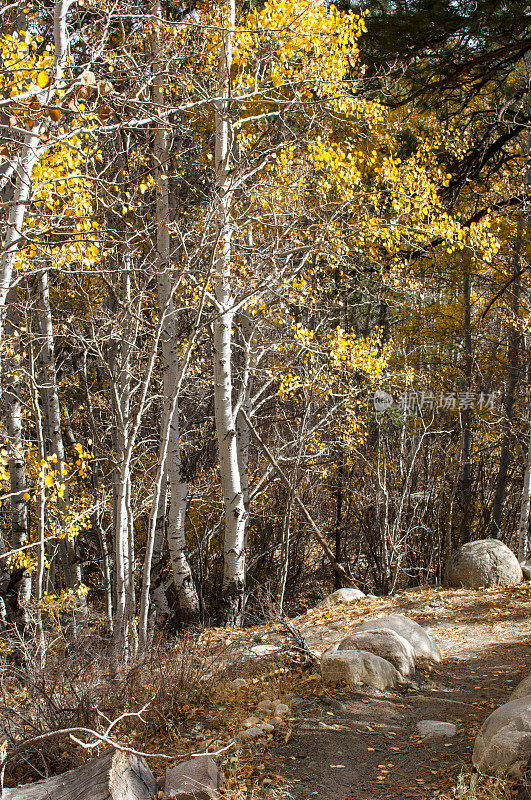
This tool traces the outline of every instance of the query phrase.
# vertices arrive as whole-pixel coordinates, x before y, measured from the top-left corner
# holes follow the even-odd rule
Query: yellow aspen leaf
[[[23,496],[24,501],[28,502],[30,499],[30,494],[27,492],[25,492]]]
[[[51,475],[47,475],[44,480],[45,485],[49,487],[51,487],[53,484],[53,478]]]
[[[46,88],[49,84],[49,76],[46,72],[42,71],[38,74],[37,78],[37,82],[40,88]]]

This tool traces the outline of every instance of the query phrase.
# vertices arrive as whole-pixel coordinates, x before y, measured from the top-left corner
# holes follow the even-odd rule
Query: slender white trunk
[[[248,534],[250,493],[249,484],[249,450],[251,437],[249,427],[244,417],[237,412],[240,407],[244,410],[247,416],[252,417],[252,377],[256,364],[256,349],[253,342],[253,326],[252,319],[246,311],[241,311],[238,316],[242,339],[242,349],[243,363],[241,387],[235,411],[237,436],[238,461],[245,514],[245,549],[247,549],[247,538]]]
[[[39,403],[39,395],[35,372],[35,362],[33,354],[33,348],[30,344],[30,377],[31,381],[33,410],[36,421],[36,428],[39,458],[41,465],[39,472],[38,493],[36,500],[37,512],[37,536],[38,540],[37,559],[37,567],[33,576],[33,593],[37,605],[36,612],[36,625],[37,657],[41,670],[45,665],[45,644],[41,602],[44,594],[46,545],[45,517],[46,503],[45,472],[44,462],[45,458],[45,446],[43,421]]]
[[[14,191],[7,218],[6,231],[0,255],[0,344],[2,344],[8,294],[11,289],[16,258],[23,236],[23,228],[26,212],[31,195],[33,169],[43,149],[40,140],[40,127],[38,123],[25,136],[18,161]],[[66,14],[73,0],[56,0],[54,12],[55,79],[47,91],[50,98],[53,90],[60,82],[68,54],[68,36],[66,24]]]
[[[128,625],[127,615],[128,605],[127,601],[128,593],[127,570],[124,553],[128,551],[127,542],[129,530],[127,502],[127,486],[130,480],[129,462],[124,460],[119,466],[116,484],[115,511],[115,557],[114,612],[116,638],[115,639],[115,648],[117,656],[127,661],[129,656],[128,643]]]
[[[55,362],[53,325],[50,302],[48,271],[44,270],[39,277],[39,299],[38,316],[41,339],[41,346],[39,352],[39,360],[41,368],[40,392],[44,414],[45,452],[47,456],[55,456],[57,460],[53,465],[58,481],[63,482],[63,466],[65,462],[64,444],[61,429],[61,414]],[[74,541],[67,534],[62,541],[64,546],[65,576],[68,588],[79,588],[82,583],[82,571],[78,559]],[[69,505],[68,488],[66,485],[63,498],[58,499],[59,524],[64,527]],[[80,597],[80,603],[85,607],[85,600]]]
[[[222,593],[222,613],[225,623],[241,624],[243,612],[245,576],[245,538],[246,518],[238,456],[237,438],[233,402],[232,354],[233,300],[231,288],[232,224],[231,216],[232,194],[231,157],[233,142],[233,129],[230,118],[230,73],[232,61],[232,40],[235,23],[235,0],[229,0],[229,15],[228,26],[224,34],[219,63],[219,100],[216,105],[215,118],[215,163],[217,196],[216,201],[216,250],[214,256],[214,289],[217,311],[213,326],[214,388],[215,420],[220,459],[221,480],[225,515],[224,566]]]
[[[144,566],[140,622],[140,632],[141,644],[145,642],[147,631],[147,619],[157,524],[153,514],[159,516],[161,500],[168,482],[170,491],[167,527],[167,538],[179,611],[180,620],[185,623],[198,620],[199,602],[186,552],[185,526],[188,488],[184,475],[180,447],[179,412],[177,398],[174,393],[180,384],[181,365],[179,355],[179,343],[176,335],[170,271],[171,240],[169,230],[170,215],[167,165],[168,153],[167,132],[162,123],[157,126],[154,145],[157,231],[156,238],[156,254],[158,269],[158,295],[162,326],[161,342],[163,364],[164,420],[159,451],[159,462],[156,491]],[[154,55],[152,96],[153,102],[159,106],[164,105],[163,80],[163,60],[160,55],[160,32],[157,28],[152,37],[152,47]],[[151,8],[154,17],[160,20],[161,14],[160,0],[153,0]]]
[[[5,406],[8,450],[10,458],[8,467],[10,478],[12,547],[16,549],[28,544],[28,523],[27,504],[24,496],[26,492],[26,469],[23,436],[23,405],[20,395],[20,385],[18,379],[18,363],[16,359],[19,337],[19,323],[18,314],[11,293],[6,324],[6,333],[11,337],[13,352],[6,364]],[[18,608],[14,617],[24,625],[27,620],[26,608],[31,596],[31,576],[27,569],[21,568],[17,581],[17,600]]]
[[[148,538],[146,546],[143,568],[142,588],[139,618],[139,644],[142,649],[146,647],[147,643],[153,556],[156,542],[157,524],[161,500],[165,486],[165,478],[166,460],[169,446],[171,427],[179,395],[182,382],[190,357],[197,332],[202,311],[202,307],[200,307],[194,328],[189,338],[182,361],[181,368],[171,392],[171,405],[165,416],[163,430],[161,436],[160,452],[149,526]],[[171,302],[171,293],[169,299]]]
[[[169,417],[168,439],[165,466],[170,488],[170,498],[167,522],[167,539],[173,575],[174,584],[178,600],[180,616],[185,623],[197,620],[199,613],[199,602],[186,552],[185,526],[188,491],[187,483],[183,473],[183,467],[180,448],[179,411],[177,403],[172,403],[172,394],[179,379],[180,366],[176,335],[172,332],[169,337],[163,336],[162,349],[164,369],[164,418]],[[164,275],[159,278],[159,293],[161,313],[169,304],[171,290],[168,277]],[[170,314],[170,328],[174,328]]]
[[[120,660],[126,662],[129,656],[128,641],[130,634],[135,647],[137,635],[133,630],[135,605],[133,593],[134,587],[134,573],[131,569],[133,533],[129,506],[132,456],[141,424],[163,328],[166,310],[162,314],[154,334],[142,381],[139,386],[135,411],[130,410],[130,346],[128,330],[132,313],[128,302],[121,352],[120,377],[116,377],[117,347],[111,347],[109,368],[113,380],[111,386],[117,433],[117,468],[115,472],[115,501],[114,505],[115,537],[115,669]],[[154,545],[157,517],[162,489],[165,454],[165,448],[159,465],[144,564],[139,631],[139,645],[143,648],[147,629],[147,617],[149,609],[150,568]],[[196,331],[189,341],[183,363],[183,371],[172,393],[173,403],[177,400],[182,375],[189,359]],[[167,437],[170,417],[162,441]]]
[[[131,622],[134,617],[133,577],[131,569],[132,546],[130,541],[133,534],[132,530],[130,508],[130,495],[131,473],[130,466],[131,450],[130,399],[131,326],[129,253],[125,250],[124,254],[125,270],[121,276],[120,294],[122,302],[124,316],[121,341],[113,343],[111,355],[111,373],[114,384],[113,399],[116,424],[114,433],[115,437],[116,465],[114,476],[114,530],[115,534],[114,547],[115,564],[114,609],[117,654],[127,662],[130,654],[129,636],[131,632]]]
[[[11,288],[16,258],[23,236],[23,227],[25,215],[31,194],[33,169],[38,158],[39,143],[38,125],[32,131],[26,134],[19,159],[13,198],[9,210],[5,235],[0,256],[0,344],[2,344],[7,307],[8,295]]]

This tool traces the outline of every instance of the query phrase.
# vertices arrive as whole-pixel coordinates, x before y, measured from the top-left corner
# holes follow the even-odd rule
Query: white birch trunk
[[[199,613],[199,602],[187,556],[185,529],[188,489],[187,483],[184,477],[180,446],[179,415],[178,403],[172,401],[172,396],[179,378],[180,367],[175,332],[169,330],[170,336],[163,334],[162,347],[164,370],[164,416],[169,418],[169,428],[165,466],[170,488],[170,496],[166,532],[175,589],[177,595],[181,620],[186,623],[197,620]],[[161,312],[169,305],[171,289],[167,275],[159,276],[159,293]],[[173,329],[171,314],[169,320],[169,328]]]
[[[188,488],[184,475],[180,448],[179,409],[175,393],[180,383],[181,366],[175,328],[170,271],[170,257],[171,243],[169,229],[170,215],[167,167],[168,151],[167,133],[161,122],[156,130],[154,147],[156,198],[156,254],[158,269],[158,294],[162,326],[161,340],[163,365],[164,421],[159,452],[159,466],[156,484],[157,494],[155,498],[157,518],[160,512],[160,502],[168,481],[170,492],[167,527],[167,539],[181,621],[187,623],[198,620],[199,602],[186,552],[185,526]],[[141,640],[146,638],[146,619],[157,525],[153,517],[144,565],[140,631]],[[160,56],[160,32],[156,30],[152,38],[152,47],[154,55],[154,73],[152,91],[153,102],[160,107],[164,104],[163,83],[163,61]],[[153,14],[158,20],[161,16],[160,0],[153,0],[151,8]]]
[[[13,549],[21,548],[28,543],[28,523],[27,504],[24,498],[26,491],[26,469],[23,436],[23,406],[19,393],[16,353],[17,349],[19,320],[12,296],[13,292],[8,295],[10,301],[7,316],[6,331],[12,340],[13,353],[6,364],[5,406],[8,450],[10,457],[8,467],[10,479],[11,507],[11,532]],[[23,569],[18,580],[17,593],[17,608],[14,620],[24,625],[27,621],[26,607],[31,597],[31,575],[27,569]]]
[[[229,16],[228,27],[224,34],[220,58],[219,100],[216,105],[215,122],[215,164],[217,191],[216,206],[216,251],[214,255],[214,290],[217,312],[213,325],[215,423],[220,457],[221,480],[225,515],[224,568],[221,603],[224,621],[233,624],[241,623],[243,612],[245,573],[245,538],[246,518],[238,457],[237,437],[233,404],[232,353],[233,301],[231,289],[232,222],[231,218],[232,186],[230,163],[233,141],[233,132],[230,117],[230,72],[232,61],[232,38],[235,25],[235,0],[229,0]]]
[[[164,314],[159,322],[152,338],[151,349],[146,365],[143,378],[137,390],[137,400],[134,414],[130,407],[130,345],[128,329],[131,321],[130,299],[126,283],[125,293],[129,298],[126,304],[127,319],[124,325],[119,367],[117,361],[118,354],[116,346],[111,348],[109,369],[112,380],[111,390],[115,417],[117,464],[115,471],[115,494],[114,511],[115,533],[115,627],[114,669],[117,669],[119,662],[127,663],[130,652],[130,639],[135,649],[137,640],[141,648],[145,642],[149,604],[150,568],[154,545],[156,524],[162,485],[165,455],[160,462],[144,563],[140,629],[138,637],[134,626],[135,600],[134,596],[133,543],[133,534],[129,504],[131,477],[131,459],[141,424],[163,328]],[[180,387],[180,381],[173,391],[173,397],[177,398]],[[186,365],[191,349],[191,341],[184,361]]]
[[[127,663],[130,653],[129,645],[130,623],[134,616],[134,600],[131,595],[132,584],[131,561],[132,552],[130,539],[132,535],[129,501],[131,477],[130,466],[131,451],[130,402],[130,281],[128,253],[124,253],[126,269],[121,278],[120,292],[124,308],[125,318],[123,324],[121,341],[113,343],[111,355],[111,373],[114,384],[113,391],[113,400],[115,416],[115,432],[116,466],[114,474],[114,557],[115,564],[114,609],[116,640],[116,653]]]
[[[45,450],[47,456],[56,456],[57,460],[53,467],[59,483],[63,481],[63,466],[65,462],[64,444],[61,429],[61,413],[56,372],[54,346],[54,337],[49,290],[49,276],[46,270],[39,275],[39,297],[38,316],[41,339],[41,346],[39,352],[39,360],[41,367],[41,384],[39,388],[44,412]],[[78,558],[74,541],[67,535],[61,540],[64,550],[65,576],[68,588],[78,589],[82,583],[82,573]],[[64,498],[59,498],[57,504],[60,521],[64,527],[69,505],[68,489],[65,485]],[[80,598],[81,607],[87,607],[84,598]]]
[[[37,657],[40,668],[44,669],[46,661],[44,631],[42,617],[42,609],[39,604],[42,600],[44,593],[45,576],[46,538],[45,522],[46,496],[44,466],[40,467],[39,474],[37,504],[37,528],[38,532],[37,567],[33,575],[33,594],[37,604],[36,620]],[[39,402],[38,386],[36,380],[33,348],[30,346],[30,375],[32,390],[33,409],[35,416],[39,458],[42,466],[45,456],[44,427]]]
[[[32,131],[26,134],[18,164],[17,174],[13,198],[9,210],[5,235],[0,258],[0,345],[3,341],[3,337],[9,290],[11,289],[16,258],[22,238],[24,219],[31,194],[33,169],[38,158],[38,151],[40,142],[38,134],[38,125]]]
[[[246,311],[242,311],[238,316],[242,337],[242,347],[244,360],[240,393],[235,411],[237,436],[238,461],[245,514],[245,551],[247,547],[247,540],[250,508],[249,467],[250,430],[245,418],[237,412],[241,406],[248,417],[252,417],[252,377],[256,364],[256,355],[253,343],[253,328],[252,319]]]
[[[127,606],[127,572],[124,555],[124,551],[127,545],[128,532],[127,487],[130,477],[129,463],[123,462],[118,473],[116,486],[115,549],[115,559],[114,610],[116,652],[119,658],[123,657],[126,662],[128,658],[127,635],[128,628],[126,616]]]
[[[23,226],[28,204],[31,198],[33,169],[43,149],[39,137],[41,125],[37,124],[25,136],[17,166],[14,192],[7,216],[7,225],[0,258],[0,344],[2,344],[8,294],[11,288],[16,258],[23,235]],[[66,25],[66,14],[73,0],[57,0],[54,7],[54,39],[55,53],[54,62],[56,74],[55,79],[47,91],[50,96],[62,77],[63,69],[68,53],[68,37]]]

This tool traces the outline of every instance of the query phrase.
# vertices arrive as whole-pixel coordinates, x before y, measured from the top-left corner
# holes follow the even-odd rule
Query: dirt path
[[[473,743],[476,732],[491,710],[504,702],[519,680],[531,671],[531,594],[529,584],[519,588],[481,592],[434,592],[416,597],[412,592],[396,601],[386,601],[379,606],[379,613],[397,611],[408,614],[428,629],[443,651],[445,660],[430,673],[417,674],[417,685],[395,693],[388,692],[371,695],[342,690],[325,690],[319,698],[310,699],[298,709],[292,721],[292,735],[288,742],[275,750],[275,767],[290,787],[290,794],[294,799],[315,797],[321,800],[365,800],[431,798],[453,786],[461,770],[470,768]],[[368,615],[348,611],[338,620],[325,620],[325,628],[303,622],[301,626],[310,639],[335,639]],[[421,739],[415,724],[422,719],[440,720],[457,724],[458,734],[453,738]]]

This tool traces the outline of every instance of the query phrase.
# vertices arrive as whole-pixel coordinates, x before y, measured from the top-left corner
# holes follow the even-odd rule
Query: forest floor
[[[513,796],[516,787],[481,778],[476,783],[470,760],[476,732],[493,709],[504,703],[518,682],[531,671],[531,585],[526,583],[520,587],[477,591],[417,589],[391,598],[368,599],[327,609],[314,609],[291,621],[302,633],[313,651],[320,652],[368,617],[396,611],[412,617],[429,631],[443,652],[443,662],[428,672],[417,673],[414,684],[394,692],[356,692],[323,686],[317,674],[292,682],[286,673],[280,685],[295,690],[300,700],[291,717],[289,734],[256,744],[246,752],[248,798],[281,798],[332,800],[430,800],[434,798],[500,798]],[[456,737],[425,739],[420,736],[415,723],[424,719],[452,722],[459,728]],[[264,643],[278,636],[278,628],[263,626],[255,638]],[[254,702],[271,694],[266,681],[255,689]]]
[[[120,681],[108,681],[96,662],[97,649],[81,638],[77,658],[66,652],[62,661],[50,657],[47,679],[29,692],[27,680],[18,679],[7,662],[0,685],[0,734],[3,722],[20,738],[31,734],[38,724],[62,729],[72,723],[89,708],[103,708],[108,718],[119,718],[127,710],[147,709],[134,727],[127,717],[116,732],[125,743],[141,751],[164,753],[177,763],[193,753],[212,752],[225,776],[222,800],[482,800],[512,800],[518,791],[514,782],[500,783],[474,774],[471,758],[475,735],[491,711],[506,701],[518,682],[531,672],[531,582],[518,587],[482,590],[419,589],[404,591],[391,598],[363,598],[353,603],[313,608],[286,623],[278,620],[244,629],[209,628],[172,639],[161,635],[156,647]],[[444,660],[429,671],[417,671],[413,682],[388,692],[323,685],[318,667],[320,653],[367,619],[396,611],[411,617],[427,629],[442,650]],[[249,743],[241,744],[238,734],[249,726],[261,700],[277,700],[289,706],[283,724]],[[55,775],[86,761],[85,751],[60,739],[47,745],[47,756]],[[454,723],[458,730],[456,737],[425,739],[418,733],[417,722],[428,719]],[[8,785],[34,780],[39,773],[23,759],[8,773]],[[169,762],[154,756],[149,763],[156,777],[162,777]],[[300,654],[301,635],[313,657],[302,662]],[[241,677],[243,686],[234,686],[233,679]]]

